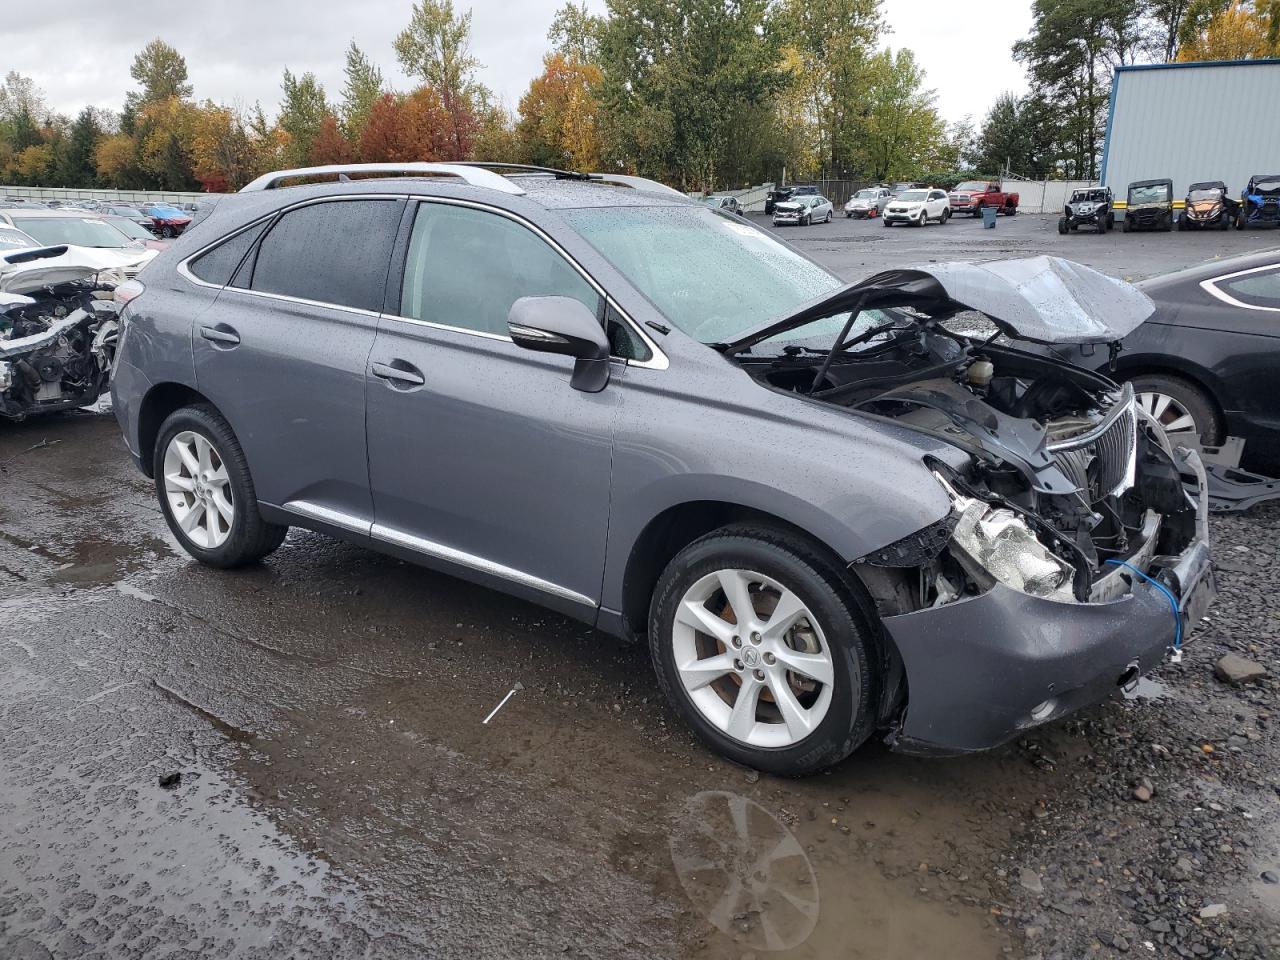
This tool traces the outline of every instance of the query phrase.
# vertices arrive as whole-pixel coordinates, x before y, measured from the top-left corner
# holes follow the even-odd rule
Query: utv
[[[1135,229],[1146,229],[1171,231],[1173,222],[1173,196],[1172,181],[1168,179],[1131,182],[1128,187],[1126,210],[1122,226],[1123,232],[1130,232]]]
[[[1280,227],[1280,175],[1254,175],[1243,192],[1236,218],[1236,227],[1241,230],[1251,225],[1268,224]]]
[[[1188,190],[1183,211],[1178,220],[1178,230],[1216,226],[1220,229],[1227,229],[1237,216],[1237,202],[1229,197],[1226,185],[1221,181],[1205,181],[1191,184]]]
[[[1064,209],[1064,214],[1058,221],[1058,234],[1065,234],[1084,225],[1093,225],[1098,233],[1104,233],[1114,227],[1113,198],[1111,188],[1095,187],[1074,190]]]

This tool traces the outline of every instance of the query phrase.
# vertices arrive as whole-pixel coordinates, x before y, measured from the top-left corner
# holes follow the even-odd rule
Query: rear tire
[[[1059,218],[1058,225],[1058,233],[1065,236],[1068,232],[1068,224],[1066,218]]]
[[[224,418],[210,405],[202,404],[179,409],[166,418],[159,431],[152,457],[155,488],[167,524],[182,548],[201,563],[218,568],[233,568],[256,562],[276,550],[284,540],[289,527],[266,522],[259,512],[254,485],[240,444]],[[182,450],[204,452],[195,470],[185,465]]]
[[[867,739],[874,730],[880,682],[876,666],[874,606],[826,552],[804,540],[770,527],[742,524],[715,531],[690,544],[668,563],[654,591],[649,619],[649,646],[659,684],[673,708],[707,746],[739,763],[782,776],[805,776],[840,762]],[[739,602],[751,604],[747,617],[763,618],[777,589],[803,606],[804,616],[777,641],[768,636],[768,619],[756,619],[757,631],[742,637],[735,632],[742,620],[730,595],[717,584],[743,584]],[[801,653],[830,677],[831,684],[781,668],[783,657]],[[720,658],[713,681],[707,673],[690,673],[690,663]],[[796,723],[783,722],[782,702],[805,712]],[[760,691],[758,698],[737,703],[752,689]],[[744,661],[747,656],[760,665],[754,669]],[[749,715],[735,716],[734,705]]]

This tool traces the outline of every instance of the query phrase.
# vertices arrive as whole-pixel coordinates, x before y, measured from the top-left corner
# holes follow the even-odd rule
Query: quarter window
[[[193,274],[201,280],[221,287],[228,283],[246,254],[266,227],[264,223],[242,231],[226,240],[211,250],[192,261],[189,268]]]
[[[1218,281],[1214,284],[1227,295],[1248,306],[1263,308],[1280,309],[1280,267]]]
[[[260,243],[248,285],[251,290],[371,311],[381,311],[390,257],[398,227],[401,202],[397,200],[360,199],[319,202],[285,212]],[[243,285],[244,270],[237,276],[237,285]]]

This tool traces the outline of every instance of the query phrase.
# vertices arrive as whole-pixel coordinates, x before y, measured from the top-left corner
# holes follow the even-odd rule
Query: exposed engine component
[[[100,281],[95,268],[87,265],[77,272],[60,259],[57,277],[40,276],[40,251],[24,251],[3,259],[0,272],[0,416],[12,419],[93,403],[108,386],[119,327],[117,305],[97,297],[108,294],[114,284]],[[65,248],[51,248],[47,256],[65,258]],[[55,281],[41,286],[38,281],[47,278]]]
[[[1140,415],[1131,387],[1037,354],[956,333],[935,316],[915,307],[872,310],[846,326],[840,349],[823,351],[815,339],[785,348],[780,356],[739,359],[750,372],[776,387],[905,425],[968,451],[974,459],[963,474],[938,476],[953,499],[954,512],[933,536],[910,538],[863,559],[869,565],[920,569],[919,606],[946,603],[997,581],[1018,591],[1053,600],[1086,602],[1112,589],[1117,568],[1108,562],[1180,552],[1193,536],[1194,505],[1183,492],[1164,433]],[[1150,542],[1152,513],[1162,519],[1159,544]]]

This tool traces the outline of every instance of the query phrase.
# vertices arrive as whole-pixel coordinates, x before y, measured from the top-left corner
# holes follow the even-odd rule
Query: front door
[[[571,388],[572,359],[519,349],[507,336],[506,318],[513,302],[522,296],[553,295],[576,297],[600,314],[601,293],[541,235],[523,223],[493,210],[444,202],[423,202],[418,206],[407,251],[398,312],[392,301],[379,327],[368,370],[368,454],[375,518],[373,536],[449,569],[574,614],[588,616],[599,601],[607,530],[616,390],[587,393]]]
[[[365,369],[374,341],[392,249],[403,208],[402,199],[338,199],[299,206],[282,214],[247,254],[212,306],[197,318],[193,338],[197,384],[229,421],[245,453],[259,500],[366,533],[373,516],[365,450]],[[191,268],[198,277],[202,265],[198,259]],[[237,237],[222,246],[234,251]]]

